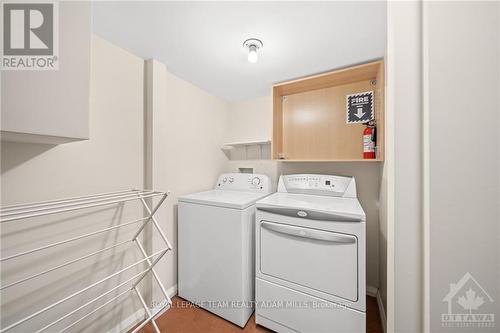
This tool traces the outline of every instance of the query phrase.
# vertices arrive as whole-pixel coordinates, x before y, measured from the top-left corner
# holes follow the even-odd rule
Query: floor
[[[203,333],[225,333],[238,332],[242,333],[265,332],[272,332],[265,328],[255,324],[254,316],[252,316],[243,330],[241,328],[203,309],[195,307],[188,302],[176,296],[173,300],[173,306],[156,320],[157,324],[162,332]],[[366,333],[383,333],[376,299],[373,297],[367,297],[367,310]],[[150,324],[141,329],[141,333],[155,333]]]

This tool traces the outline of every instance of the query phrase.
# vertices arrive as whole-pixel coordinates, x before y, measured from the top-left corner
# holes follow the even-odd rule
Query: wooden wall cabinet
[[[300,161],[382,161],[384,154],[384,62],[380,60],[309,77],[277,84],[273,86],[273,128],[272,157],[277,160]],[[377,159],[363,160],[363,142],[362,137],[365,126],[361,124],[346,124],[346,95],[368,91],[374,91],[374,112],[377,125]]]

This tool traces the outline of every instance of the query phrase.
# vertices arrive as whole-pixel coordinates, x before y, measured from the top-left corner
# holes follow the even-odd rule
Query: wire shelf
[[[134,333],[150,322],[156,333],[161,333],[154,319],[167,307],[171,305],[171,300],[154,267],[158,262],[172,247],[168,239],[154,216],[167,197],[169,192],[133,189],[124,191],[112,192],[31,203],[0,207],[0,223],[5,223],[48,215],[61,213],[137,200],[141,202],[148,215],[141,218],[59,241],[0,258],[0,262],[5,262],[78,240],[90,237],[124,227],[139,224],[137,230],[132,238],[86,254],[82,256],[17,280],[0,286],[0,292],[21,284],[75,263],[132,242],[136,244],[143,258],[51,304],[42,308],[19,320],[0,329],[0,333],[8,332],[14,328],[71,299],[141,264],[146,264],[147,268],[123,282],[104,292],[37,330],[36,333],[43,332],[80,311],[92,305],[99,300],[123,287],[128,286],[126,290],[113,297],[59,331],[64,332],[103,308],[107,305],[117,301],[129,292],[136,295],[144,309],[147,317],[134,328]],[[137,286],[149,273],[152,275],[168,302],[152,314]],[[148,224],[152,225],[166,245],[160,250],[149,256],[139,238],[140,234]],[[150,208],[145,199],[159,197],[159,202]]]

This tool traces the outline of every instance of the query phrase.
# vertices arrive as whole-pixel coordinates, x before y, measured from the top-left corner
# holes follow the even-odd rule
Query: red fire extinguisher
[[[366,122],[366,127],[363,132],[363,158],[366,159],[374,159],[376,158],[376,154],[375,150],[376,146],[376,126],[375,121],[371,121],[367,123]]]

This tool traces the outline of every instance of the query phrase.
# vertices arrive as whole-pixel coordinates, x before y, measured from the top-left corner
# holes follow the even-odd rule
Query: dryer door
[[[260,270],[263,274],[317,291],[354,302],[358,302],[358,240],[356,236],[347,234],[295,226],[267,221],[260,221]]]

